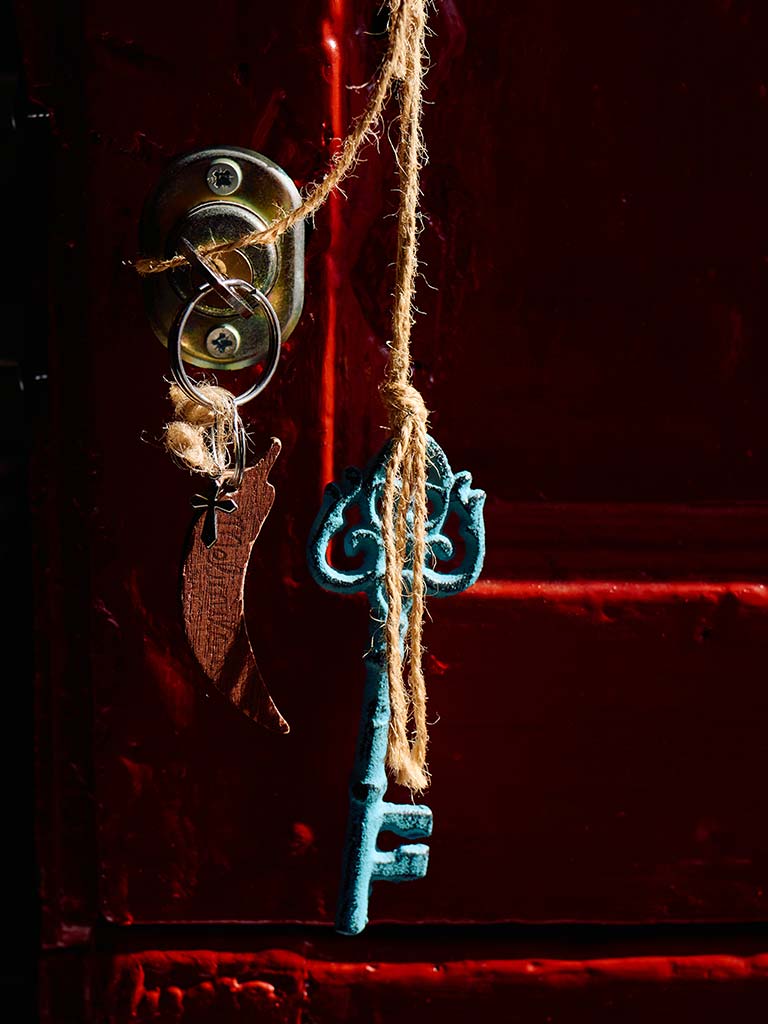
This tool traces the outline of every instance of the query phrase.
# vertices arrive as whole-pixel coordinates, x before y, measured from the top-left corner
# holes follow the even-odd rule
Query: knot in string
[[[427,425],[428,413],[422,394],[411,384],[402,382],[398,380],[388,380],[380,387],[380,393],[384,404],[390,416],[390,427],[400,430],[404,420],[412,416]]]
[[[226,474],[230,464],[230,446],[234,438],[239,416],[233,395],[227,390],[211,383],[197,382],[199,387],[212,407],[197,402],[189,397],[175,384],[171,385],[169,395],[174,408],[175,418],[166,425],[164,433],[164,443],[167,450],[178,462],[191,471],[218,479]]]

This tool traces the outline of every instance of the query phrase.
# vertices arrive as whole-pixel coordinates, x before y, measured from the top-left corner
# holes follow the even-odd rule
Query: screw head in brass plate
[[[223,324],[210,330],[206,338],[206,348],[211,357],[218,360],[227,360],[236,354],[240,346],[240,337],[238,331],[232,326],[228,324]]]
[[[209,167],[206,176],[206,180],[211,191],[218,196],[228,196],[236,192],[242,184],[242,173],[238,164],[232,160],[224,158],[215,160]]]

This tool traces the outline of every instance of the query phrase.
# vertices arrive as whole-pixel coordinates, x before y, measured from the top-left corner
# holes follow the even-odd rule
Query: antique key
[[[382,624],[386,619],[385,556],[382,539],[380,507],[389,454],[388,445],[363,473],[354,468],[346,469],[341,482],[327,485],[322,506],[311,532],[308,548],[309,567],[316,582],[327,590],[340,593],[364,592],[371,605],[371,643],[365,657],[366,670],[365,689],[355,758],[350,785],[350,806],[336,923],[337,931],[349,935],[359,934],[367,924],[370,889],[374,881],[406,881],[424,877],[428,865],[429,847],[416,841],[431,836],[433,814],[428,806],[385,802],[387,783],[385,767],[390,711],[385,639]],[[473,585],[480,573],[484,556],[483,491],[471,488],[471,477],[466,471],[454,475],[441,448],[430,437],[427,450],[429,512],[424,577],[427,594],[438,598],[458,593]],[[459,564],[439,573],[439,564],[454,561],[455,545],[444,531],[449,516],[455,514],[463,549]],[[335,568],[330,550],[333,538],[342,538],[344,552],[350,558],[362,556],[362,564],[356,569]],[[390,832],[408,841],[392,850],[380,850],[377,839],[382,832]],[[410,603],[405,595],[401,617],[401,639],[405,634]],[[348,526],[351,511],[357,518],[356,526]],[[407,578],[403,585],[406,596],[409,590]]]

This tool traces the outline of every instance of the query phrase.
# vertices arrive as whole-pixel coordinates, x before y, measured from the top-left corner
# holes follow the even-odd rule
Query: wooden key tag
[[[273,505],[276,490],[267,477],[281,450],[281,442],[273,437],[269,450],[255,466],[245,469],[241,485],[233,497],[220,499],[216,493],[209,498],[195,497],[192,504],[200,512],[192,530],[191,539],[182,570],[182,604],[186,636],[196,659],[214,685],[240,710],[253,720],[271,730],[287,733],[290,727],[273,703],[255,659],[244,618],[244,584],[253,545]]]

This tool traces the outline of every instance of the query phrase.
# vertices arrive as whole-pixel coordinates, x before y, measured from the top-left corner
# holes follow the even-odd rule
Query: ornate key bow
[[[355,760],[350,783],[350,807],[336,925],[338,931],[350,935],[360,933],[367,923],[369,894],[374,880],[407,881],[425,876],[430,852],[426,844],[411,842],[431,835],[433,814],[428,806],[385,802],[387,784],[385,764],[390,716],[390,706],[383,623],[386,618],[385,555],[382,541],[380,508],[389,452],[388,445],[363,473],[354,468],[346,469],[341,482],[327,485],[323,503],[312,530],[308,547],[309,568],[316,582],[327,590],[339,593],[366,592],[371,606],[371,644],[365,656],[366,682]],[[428,596],[443,597],[463,591],[476,582],[482,567],[485,548],[483,514],[484,492],[472,488],[469,472],[453,473],[440,446],[429,437],[427,490],[429,509],[424,577]],[[329,557],[333,537],[342,537],[345,556],[363,560],[357,569],[336,568]],[[379,850],[378,836],[384,830],[408,841],[393,850]],[[404,598],[401,619],[401,638],[405,635],[409,609],[409,569],[403,579]],[[462,552],[445,532],[449,518],[455,516]]]

